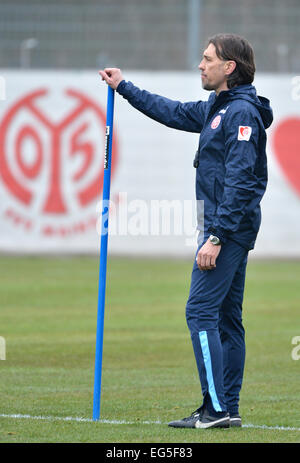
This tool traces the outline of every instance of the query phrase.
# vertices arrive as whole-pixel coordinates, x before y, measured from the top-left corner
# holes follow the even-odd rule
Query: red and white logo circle
[[[74,89],[66,89],[51,100],[51,92],[46,87],[27,94],[21,98],[6,111],[0,125],[0,179],[6,190],[5,202],[9,205],[5,214],[8,220],[23,225],[28,231],[34,227],[35,222],[39,222],[41,232],[49,236],[51,232],[63,236],[72,229],[79,229],[83,232],[92,227],[92,209],[95,223],[97,219],[95,215],[95,200],[100,200],[103,182],[104,166],[103,162],[106,119],[105,113],[99,105],[89,97]],[[111,171],[113,176],[117,162],[117,149],[116,132],[114,136]],[[49,106],[48,97],[52,102]]]
[[[211,124],[211,128],[214,129],[216,129],[219,125],[221,121],[221,116],[219,115],[217,116],[213,119],[213,120]]]

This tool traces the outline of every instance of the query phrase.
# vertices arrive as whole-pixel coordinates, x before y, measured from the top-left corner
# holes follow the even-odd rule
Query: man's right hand
[[[102,78],[111,88],[115,90],[118,86],[121,81],[124,80],[120,69],[116,68],[105,68],[104,70],[100,70],[99,73]]]

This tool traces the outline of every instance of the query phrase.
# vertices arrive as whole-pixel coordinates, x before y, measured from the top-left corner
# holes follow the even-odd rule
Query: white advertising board
[[[101,200],[107,88],[96,72],[13,71],[1,70],[0,126],[0,253],[13,253],[98,254],[100,238]],[[174,130],[158,124],[132,108],[123,98],[116,94],[115,105],[113,161],[112,167],[109,252],[113,254],[185,257],[192,255],[196,248],[196,213],[193,159],[198,143],[198,135]],[[258,75],[255,81],[258,94],[269,98],[274,111],[274,122],[268,132],[269,185],[262,203],[263,220],[255,250],[251,255],[259,257],[300,257],[300,137],[300,78],[287,75]],[[144,89],[181,101],[207,99],[209,94],[201,88],[200,76],[196,73],[160,73],[124,72],[124,77]]]

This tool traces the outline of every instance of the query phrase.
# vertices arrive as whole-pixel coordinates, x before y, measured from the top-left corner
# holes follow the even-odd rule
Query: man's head
[[[217,34],[209,39],[207,47],[203,54],[203,58],[198,67],[201,71],[202,81],[203,88],[207,90],[215,90],[217,94],[223,90],[227,90],[238,85],[253,83],[255,71],[254,53],[252,47],[248,41],[244,38],[234,34]]]

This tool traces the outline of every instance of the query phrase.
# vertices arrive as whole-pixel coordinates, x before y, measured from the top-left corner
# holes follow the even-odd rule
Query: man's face
[[[227,83],[227,78],[230,72],[228,74],[228,64],[230,62],[221,60],[217,55],[215,46],[211,42],[206,49],[203,54],[203,58],[198,67],[201,72],[202,87],[207,90],[214,90],[218,93],[223,90],[228,90]]]

